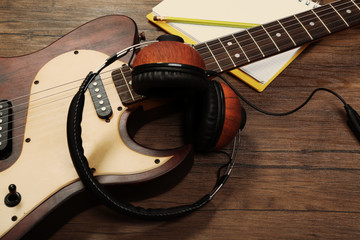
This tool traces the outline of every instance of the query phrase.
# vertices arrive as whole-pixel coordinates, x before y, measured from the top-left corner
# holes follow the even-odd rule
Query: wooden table
[[[208,205],[186,217],[169,221],[143,221],[116,214],[103,206],[97,206],[77,214],[58,229],[50,239],[245,239],[360,239],[360,155],[359,142],[349,130],[342,103],[329,94],[319,92],[303,110],[286,117],[274,117],[263,115],[245,105],[248,116],[247,126],[241,135],[241,142],[236,165],[228,182]],[[135,20],[140,32],[144,32],[149,41],[165,33],[147,21],[145,16],[161,0],[96,0],[74,0],[50,1],[19,0],[15,1],[1,0],[0,5],[0,55],[4,57],[16,56],[33,52],[46,46],[78,26],[98,17],[111,14],[124,14]],[[360,28],[356,27],[328,37],[311,45],[289,66],[275,80],[263,93],[258,93],[229,75],[224,74],[244,96],[263,109],[279,112],[290,110],[302,103],[312,90],[318,87],[327,87],[339,93],[356,109],[360,111]],[[149,207],[168,207],[193,202],[212,188],[217,167],[224,161],[220,156],[196,156],[194,167],[183,181],[170,191],[150,199],[134,202],[134,204]],[[143,127],[136,137],[139,142],[151,147],[165,147],[178,144],[179,134],[177,116],[170,116]],[[154,137],[154,130],[161,129]]]

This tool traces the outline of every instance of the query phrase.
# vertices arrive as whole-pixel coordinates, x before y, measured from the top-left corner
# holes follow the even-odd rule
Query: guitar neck
[[[273,55],[298,47],[302,45],[319,39],[326,36],[354,26],[360,24],[360,0],[341,0],[278,20],[243,31],[206,42],[195,45],[194,47],[200,54],[204,60],[206,65],[206,69],[220,72],[224,72]],[[113,72],[113,79],[123,104],[128,105],[142,99],[144,97],[134,92],[131,86],[131,70],[128,66],[125,66]]]
[[[319,39],[326,36],[354,26],[360,24],[360,0],[340,0],[332,3],[278,20],[249,29],[206,42],[195,45],[195,49],[200,53],[204,60],[207,69],[219,72],[224,72],[273,55],[298,47],[302,45]]]

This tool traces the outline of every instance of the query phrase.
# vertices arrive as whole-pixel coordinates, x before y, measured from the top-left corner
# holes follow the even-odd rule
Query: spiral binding
[[[301,2],[305,1],[303,2],[307,5],[310,5],[311,3],[315,4],[313,6],[313,8],[315,8],[321,5],[322,4],[322,0],[315,0],[317,1],[309,0],[299,0],[297,1]]]

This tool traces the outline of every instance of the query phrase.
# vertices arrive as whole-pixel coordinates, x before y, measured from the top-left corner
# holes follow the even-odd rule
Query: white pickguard
[[[66,131],[67,112],[70,102],[84,78],[90,71],[94,71],[103,64],[108,56],[99,52],[88,50],[79,50],[78,54],[70,52],[61,55],[48,62],[38,73],[32,85],[26,122],[23,148],[20,156],[16,163],[0,174],[0,197],[5,198],[9,184],[15,184],[22,197],[20,204],[14,207],[8,207],[0,203],[0,238],[33,210],[51,196],[64,187],[78,180],[77,174],[74,168],[68,151]],[[140,154],[128,148],[121,139],[118,129],[120,116],[127,109],[122,104],[111,78],[111,70],[101,76],[113,110],[113,115],[109,124],[97,117],[90,95],[87,92],[82,125],[83,131],[82,135],[85,154],[89,161],[90,167],[96,168],[96,175],[126,175],[144,172],[159,167],[172,157],[171,156],[162,158]],[[117,68],[121,66],[122,62],[117,62],[110,67]],[[153,159],[159,159],[161,164],[155,164]],[[11,220],[13,216],[17,217],[16,221]],[[24,142],[28,137],[31,142]],[[39,84],[34,84],[35,80],[39,81]],[[122,107],[121,112],[116,109]]]

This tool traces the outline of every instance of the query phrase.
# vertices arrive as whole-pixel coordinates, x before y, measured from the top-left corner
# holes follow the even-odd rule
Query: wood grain
[[[360,193],[359,189],[360,171],[360,152],[359,143],[347,127],[345,114],[341,103],[328,93],[318,93],[305,108],[293,115],[279,118],[262,115],[245,105],[248,117],[247,124],[243,132],[237,163],[227,183],[209,204],[197,212],[184,218],[166,222],[149,222],[137,220],[116,214],[102,206],[93,207],[71,218],[50,239],[208,239],[358,239],[360,235]],[[145,16],[161,0],[92,0],[82,1],[78,0],[48,1],[22,0],[13,1],[1,0],[0,5],[0,56],[14,56],[34,52],[46,46],[80,25],[97,17],[112,14],[124,14],[136,20],[140,32],[144,31],[150,41],[164,32],[147,22]],[[356,109],[360,111],[360,28],[356,27],[326,38],[311,45],[261,94],[228,75],[224,74],[242,94],[261,108],[277,112],[288,111],[301,103],[315,87],[327,87],[338,92]],[[146,207],[166,207],[193,202],[212,188],[217,168],[224,160],[221,154],[196,155],[195,163],[191,171],[181,183],[169,191],[157,197],[133,203]],[[177,114],[144,126],[136,136],[136,140],[150,147],[163,148],[181,143],[181,123]]]
[[[197,67],[205,70],[205,64],[199,53],[191,47],[182,43],[178,42],[161,41],[150,45],[142,49],[138,54],[134,60],[133,66],[134,68],[140,65],[149,64],[166,63],[170,63],[185,64]]]

